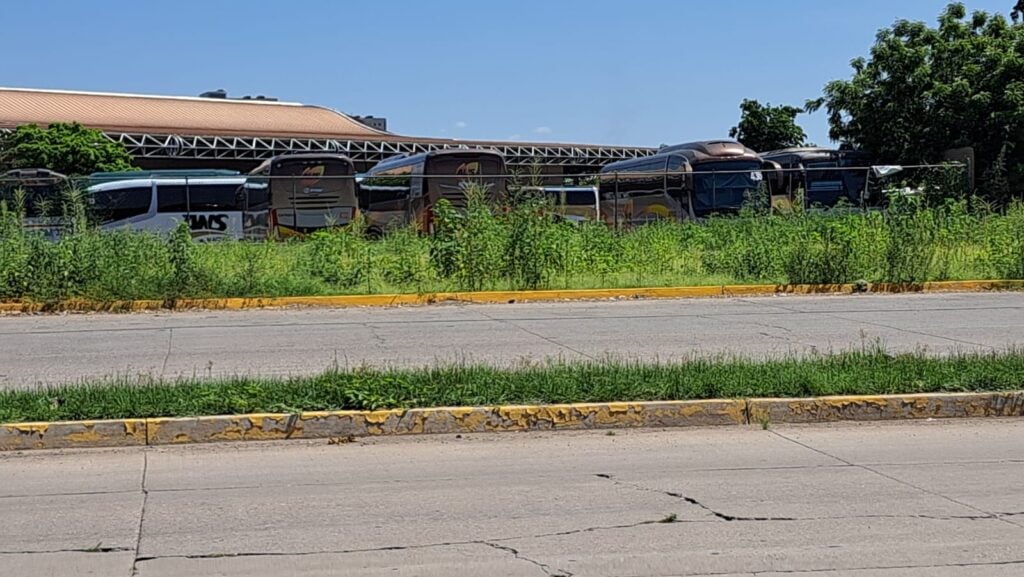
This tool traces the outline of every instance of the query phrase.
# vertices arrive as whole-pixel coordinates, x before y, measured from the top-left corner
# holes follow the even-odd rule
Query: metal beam
[[[467,143],[454,142],[450,143],[399,141],[244,137],[159,135],[140,133],[106,133],[107,137],[124,145],[132,156],[153,159],[189,159],[263,160],[280,154],[300,152],[334,152],[346,155],[359,163],[375,163],[399,153],[413,154],[435,150],[467,147]],[[521,145],[511,143],[481,146],[502,153],[509,164],[522,166],[535,164],[559,166],[598,167],[618,160],[653,154],[656,149],[639,147]]]

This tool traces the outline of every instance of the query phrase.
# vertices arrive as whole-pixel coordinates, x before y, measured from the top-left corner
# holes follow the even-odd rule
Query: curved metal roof
[[[211,159],[261,161],[277,155],[310,152],[343,153],[356,162],[373,164],[398,153],[413,154],[442,149],[479,147],[492,149],[505,155],[507,163],[514,165],[531,165],[536,162],[547,165],[585,167],[600,166],[609,162],[653,154],[655,150],[647,147],[525,142],[473,141],[400,135],[371,128],[340,112],[323,107],[286,102],[12,88],[0,88],[0,133],[25,124],[77,123],[103,131],[109,139],[122,143],[134,157],[152,159]]]
[[[77,122],[85,126],[111,132],[141,132],[151,134],[198,134],[221,136],[379,138],[390,134],[369,127],[339,112],[323,107],[284,102],[83,92],[0,88],[0,126],[11,127],[26,124],[46,125],[59,122]]]

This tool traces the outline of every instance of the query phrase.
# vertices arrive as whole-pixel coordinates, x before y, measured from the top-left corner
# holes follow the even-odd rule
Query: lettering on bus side
[[[188,219],[190,230],[195,231],[210,231],[223,232],[227,231],[229,215],[225,214],[187,214],[182,217]]]

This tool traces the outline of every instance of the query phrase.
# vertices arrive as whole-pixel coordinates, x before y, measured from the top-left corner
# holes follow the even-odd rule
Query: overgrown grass
[[[190,379],[164,383],[143,379],[126,379],[32,390],[0,392],[0,422],[11,422],[302,411],[415,407],[590,402],[674,400],[729,398],[1015,390],[1024,388],[1024,348],[998,353],[961,354],[935,358],[922,353],[891,355],[878,347],[828,356],[757,360],[724,357],[695,359],[674,365],[615,361],[610,362],[552,363],[503,369],[477,365],[455,365],[418,369],[382,369],[330,370],[317,376],[285,379],[238,378],[214,380]]]
[[[438,207],[433,236],[408,229],[393,231],[381,240],[367,239],[359,225],[317,233],[303,242],[228,242],[195,244],[183,228],[168,237],[125,231],[104,233],[79,225],[57,243],[24,231],[16,210],[0,206],[0,299],[25,299],[45,302],[70,298],[106,300],[238,296],[288,296],[555,288],[584,288],[763,283],[917,282],[943,280],[1024,278],[1024,204],[1017,203],[999,214],[953,201],[935,208],[912,198],[897,198],[885,212],[799,212],[789,215],[745,214],[697,223],[658,223],[618,232],[598,223],[577,225],[555,219],[545,204],[527,199],[513,207],[496,210],[475,194],[462,215],[445,206]]]

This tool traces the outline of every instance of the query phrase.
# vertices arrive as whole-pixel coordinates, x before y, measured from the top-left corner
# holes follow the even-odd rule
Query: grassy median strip
[[[0,392],[0,422],[15,422],[231,414],[262,412],[524,404],[708,399],[713,398],[792,397],[850,394],[908,394],[913,393],[999,391],[1024,389],[1024,349],[987,353],[966,353],[937,357],[920,353],[892,355],[879,348],[824,356],[762,360],[723,357],[694,359],[671,364],[620,361],[540,364],[501,369],[479,365],[453,365],[419,369],[332,369],[316,376],[281,379],[249,377],[160,381],[138,377],[30,390]]]

